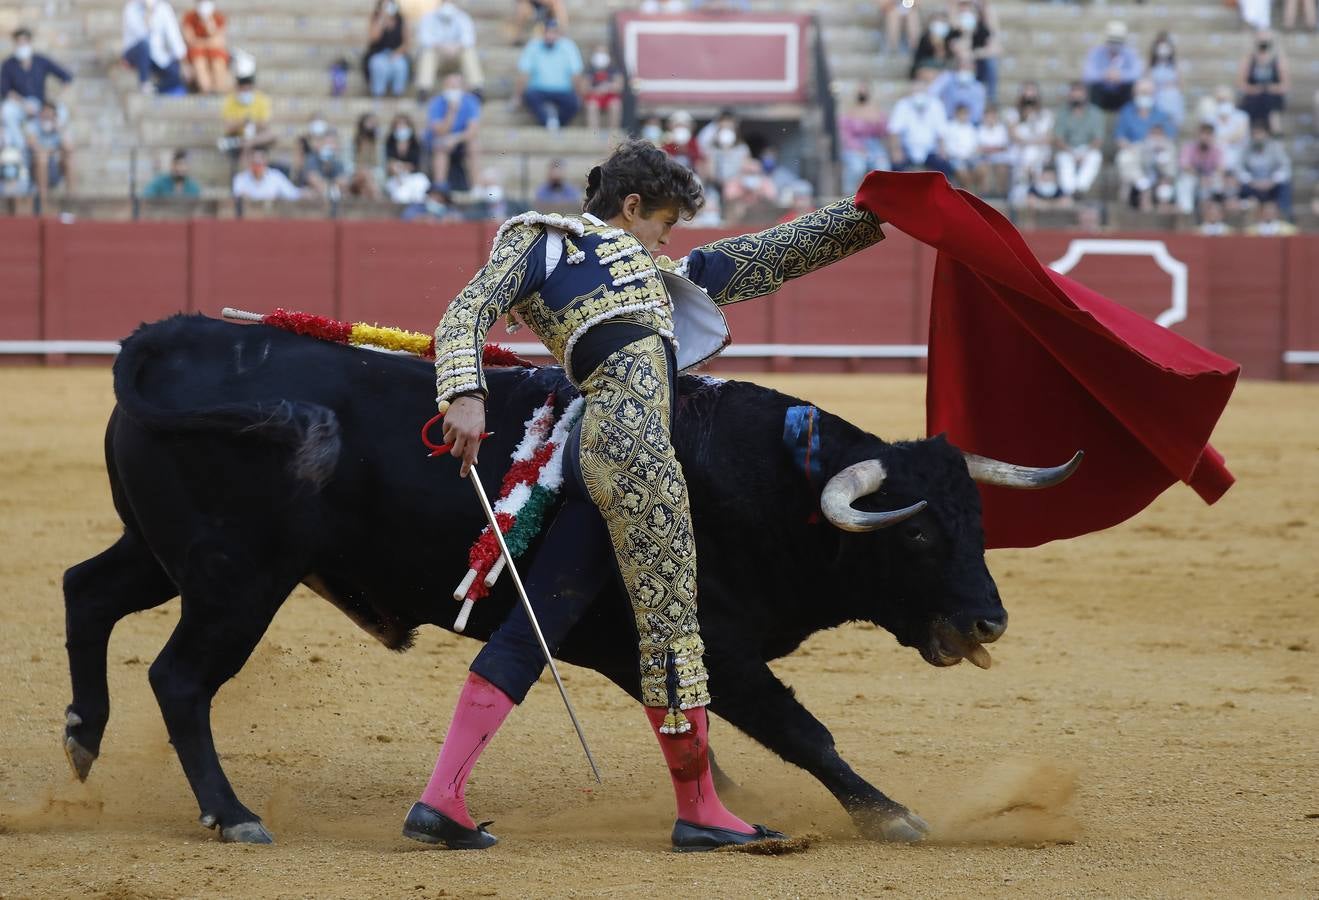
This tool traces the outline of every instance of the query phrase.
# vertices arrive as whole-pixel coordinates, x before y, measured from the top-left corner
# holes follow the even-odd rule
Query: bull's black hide
[[[85,778],[99,750],[109,713],[105,647],[118,619],[182,595],[181,619],[149,674],[169,732],[207,823],[234,840],[268,840],[257,816],[239,802],[220,766],[210,732],[209,704],[217,689],[241,668],[285,598],[298,582],[308,583],[391,649],[406,649],[419,624],[450,626],[456,609],[450,592],[466,570],[466,551],[484,521],[452,458],[428,459],[417,431],[434,410],[433,368],[424,361],[325,343],[263,326],[239,326],[199,317],[178,317],[142,328],[126,341],[115,367],[116,405],[106,433],[106,454],[112,494],[126,532],[110,549],[66,572],[67,640],[73,688],[65,745],[78,776]],[[682,377],[674,442],[690,486],[700,559],[700,608],[715,713],[821,781],[873,838],[916,839],[919,822],[851,769],[835,751],[832,737],[766,666],[816,632],[855,620],[877,623],[936,665],[954,663],[977,640],[993,640],[1006,620],[984,559],[978,494],[959,451],[939,438],[891,445],[826,412],[820,420],[822,477],[810,484],[782,445],[785,411],[800,401],[750,383]],[[575,393],[558,368],[493,370],[488,426],[495,434],[481,451],[487,490],[495,492],[526,418],[553,391],[561,409]],[[613,588],[598,600],[561,649],[561,659],[597,670],[636,696],[636,644],[629,603]],[[881,490],[856,505],[891,510],[925,499],[929,507],[894,529],[846,534],[814,516],[824,479],[864,459],[880,459],[889,473]],[[472,614],[467,635],[485,640],[515,600],[507,579]]]

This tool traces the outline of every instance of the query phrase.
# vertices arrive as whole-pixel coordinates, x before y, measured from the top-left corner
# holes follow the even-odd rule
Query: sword
[[[570,701],[554,660],[544,637],[521,579],[478,474],[476,466],[472,465],[469,470],[468,479],[471,483],[486,517],[490,529],[496,538],[507,568],[513,580],[522,604],[582,746],[597,783],[602,783],[601,775],[591,753],[582,728]]]

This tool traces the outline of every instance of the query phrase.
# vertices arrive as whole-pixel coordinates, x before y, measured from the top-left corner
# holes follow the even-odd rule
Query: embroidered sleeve
[[[487,333],[499,316],[507,312],[524,297],[538,289],[544,275],[545,259],[545,229],[539,224],[525,223],[500,231],[488,262],[453,301],[439,323],[435,333],[437,403],[448,400],[459,394],[474,391],[487,392],[481,362],[481,354]]]
[[[707,290],[717,304],[726,305],[770,294],[779,289],[785,281],[802,276],[836,262],[883,239],[880,221],[870,213],[855,206],[851,199],[846,199],[760,232],[716,241],[696,249],[676,264],[676,270]]]

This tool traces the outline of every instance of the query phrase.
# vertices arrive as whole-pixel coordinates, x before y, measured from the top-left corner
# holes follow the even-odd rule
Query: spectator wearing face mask
[[[249,152],[247,165],[234,176],[232,187],[233,196],[237,199],[265,202],[279,200],[296,200],[301,198],[301,192],[280,170],[270,167],[267,151],[261,148],[255,148]]]
[[[411,117],[400,112],[391,121],[390,130],[385,141],[385,168],[387,179],[400,175],[420,171],[422,164],[422,148]]]
[[[778,194],[774,181],[765,173],[759,161],[752,156],[744,160],[737,176],[725,182],[720,191],[724,215],[729,224],[746,222],[753,218],[768,220],[772,219]]]
[[[1151,81],[1143,79],[1136,84],[1133,98],[1119,113],[1113,136],[1118,148],[1117,163],[1120,170],[1123,165],[1124,153],[1137,147],[1148,135],[1152,128],[1157,127],[1166,135],[1176,135],[1176,127],[1170,118],[1155,106],[1154,86]],[[1131,160],[1132,154],[1127,152],[1127,157]]]
[[[51,76],[66,84],[72,81],[71,74],[48,57],[34,51],[31,30],[19,27],[12,35],[14,46],[13,54],[0,65],[0,117],[3,121],[3,142],[20,147],[24,141],[25,126],[28,119],[37,117],[46,101],[46,82]]]
[[[658,146],[662,145],[664,131],[663,120],[658,116],[651,115],[645,118],[639,131],[640,137]]]
[[[1282,217],[1279,204],[1273,201],[1265,201],[1260,203],[1253,221],[1251,225],[1247,227],[1246,234],[1253,236],[1291,236],[1297,234],[1298,230],[1295,225],[1287,221]]]
[[[378,199],[384,181],[383,162],[383,143],[380,137],[379,121],[375,113],[368,112],[361,115],[357,122],[351,148],[352,160],[352,173],[349,183],[349,191],[351,195],[371,200]]]
[[[269,96],[257,89],[253,74],[239,78],[235,87],[226,97],[221,108],[224,136],[219,143],[220,149],[228,153],[235,164],[243,152],[255,148],[267,149],[275,143],[276,138],[271,126],[272,107]]]
[[[700,152],[696,158],[697,163],[703,159],[702,175],[718,189],[722,184],[735,178],[741,173],[745,160],[752,156],[751,150],[741,136],[738,119],[733,109],[725,109],[695,136]]]
[[[227,18],[216,7],[214,0],[198,0],[194,9],[185,14],[182,21],[182,31],[187,50],[187,57],[190,79],[200,94],[224,93],[230,87],[229,66],[230,57],[227,47]]]
[[[1276,132],[1280,129],[1281,114],[1285,107],[1285,98],[1290,86],[1288,66],[1271,32],[1266,29],[1256,32],[1254,49],[1242,62],[1238,78],[1238,88],[1242,96],[1242,106],[1252,122],[1265,122],[1270,131]]]
[[[998,82],[998,60],[1000,49],[996,36],[998,28],[997,17],[988,0],[978,4],[973,0],[960,0],[950,23],[952,28],[948,35],[948,41],[966,40],[968,44],[973,64],[974,78],[983,85],[989,102],[996,102]],[[979,115],[974,118],[979,122]]]
[[[1281,143],[1273,138],[1265,124],[1257,122],[1252,124],[1250,141],[1243,154],[1238,172],[1241,198],[1261,202],[1276,202],[1286,216],[1291,214],[1291,186],[1292,168],[1291,161]]]
[[[184,91],[181,74],[181,63],[186,58],[187,50],[175,11],[167,0],[127,0],[122,17],[123,57],[138,73],[140,89],[145,93],[178,94]]]
[[[939,171],[948,176],[952,176],[952,169],[942,154],[941,135],[947,123],[947,116],[942,103],[928,91],[935,76],[935,69],[926,67],[918,71],[917,80],[907,95],[897,101],[889,120],[890,146],[890,158],[896,171],[923,169]]]
[[[1184,142],[1179,157],[1179,173],[1177,183],[1177,194],[1178,206],[1181,212],[1191,214],[1206,198],[1223,198],[1225,169],[1223,153],[1215,138],[1213,125],[1205,123],[1200,126],[1197,139]]]
[[[562,160],[554,159],[549,163],[545,181],[537,187],[535,194],[536,209],[541,210],[550,207],[580,208],[582,193],[577,187],[569,183],[565,177],[565,168]]]
[[[620,130],[622,115],[622,96],[624,81],[622,70],[614,63],[606,45],[598,44],[593,48],[585,74],[586,94],[584,99],[588,126],[592,131],[600,131],[603,116],[610,133]]]
[[[951,52],[947,42],[952,28],[946,13],[940,9],[932,12],[917,44],[909,74],[910,80],[916,80],[921,69],[926,68],[941,70],[947,66],[951,57]]]
[[[439,4],[418,21],[416,39],[418,48],[416,84],[419,102],[426,102],[435,86],[437,74],[459,70],[469,90],[479,95],[483,93],[484,77],[476,47],[476,33],[472,17],[451,0],[440,0]]]
[[[1156,122],[1149,125],[1147,132],[1138,141],[1130,143],[1119,153],[1117,162],[1123,191],[1131,207],[1148,212],[1171,207],[1175,199],[1174,181],[1177,175],[1178,157],[1174,141],[1164,125]]]
[[[533,39],[526,44],[519,59],[517,93],[527,108],[542,126],[554,130],[571,122],[580,108],[578,85],[584,69],[583,61],[578,47],[571,39],[561,35],[556,21],[548,21],[545,26],[543,37]]]
[[[969,108],[964,105],[959,105],[954,108],[953,116],[946,124],[940,135],[943,154],[959,185],[970,188],[974,186],[974,173],[979,162],[978,155],[979,144],[976,124],[972,121]]]
[[[338,134],[321,115],[314,113],[309,121],[307,131],[299,137],[294,168],[296,174],[295,183],[319,197],[338,196],[346,186],[351,173],[350,166],[342,157]]]
[[[1215,89],[1210,113],[1206,120],[1214,126],[1215,136],[1224,156],[1224,166],[1229,171],[1234,171],[1239,167],[1240,159],[1250,136],[1250,120],[1248,114],[1238,108],[1234,102],[1232,89],[1224,84]]]
[[[1062,190],[1056,171],[1053,166],[1044,166],[1033,175],[1026,193],[1025,204],[1028,209],[1037,210],[1070,209],[1073,204],[1072,197]]]
[[[864,177],[871,171],[889,168],[890,164],[885,144],[888,134],[887,117],[873,98],[871,86],[865,82],[858,86],[852,103],[839,115],[838,120],[843,186],[843,193],[855,193]]]
[[[684,110],[679,110],[670,115],[667,124],[667,128],[662,137],[660,147],[667,155],[693,171],[704,168],[702,152],[693,127],[693,117]]]
[[[1062,191],[1068,195],[1085,194],[1091,189],[1101,170],[1105,127],[1102,114],[1096,106],[1089,102],[1085,83],[1075,80],[1070,86],[1066,105],[1057,113],[1053,135],[1057,175]]]
[[[388,93],[396,97],[402,97],[407,89],[409,70],[406,27],[400,8],[396,0],[377,0],[368,27],[368,45],[365,55],[366,73],[372,96],[381,97]]]
[[[477,144],[482,105],[478,97],[466,89],[461,74],[453,73],[445,77],[442,93],[432,100],[427,113],[427,138],[430,147],[433,181],[449,189],[466,188],[470,181],[471,174],[479,168]]]
[[[201,197],[200,185],[190,176],[187,151],[182,149],[177,149],[172,153],[169,170],[158,174],[147,184],[142,195],[144,199],[151,200],[178,198],[196,199]]]
[[[1181,86],[1181,74],[1174,41],[1168,31],[1160,31],[1150,46],[1149,62],[1146,76],[1155,86],[1155,106],[1166,114],[1179,129],[1185,117],[1185,102]]]
[[[988,101],[988,94],[985,86],[976,80],[974,62],[968,54],[960,57],[952,71],[946,71],[936,78],[933,90],[939,97],[944,106],[946,113],[952,116],[958,107],[966,107],[972,123],[978,125],[981,120]]]
[[[974,174],[977,193],[986,196],[1003,196],[1007,193],[1016,155],[1008,126],[1001,118],[998,107],[992,105],[987,107],[981,123],[977,129],[977,144],[978,164]]]
[[[1207,199],[1200,205],[1200,222],[1196,229],[1197,234],[1209,236],[1227,236],[1233,234],[1234,230],[1225,222],[1225,212],[1223,203],[1216,199]]]
[[[62,185],[67,193],[73,191],[73,160],[71,144],[61,128],[54,104],[46,103],[41,109],[36,119],[28,122],[27,143],[32,161],[33,174],[38,193],[44,203],[49,191]]]
[[[1130,102],[1135,83],[1143,73],[1142,63],[1134,48],[1127,43],[1128,32],[1126,24],[1118,20],[1109,21],[1105,29],[1105,42],[1090,51],[1085,62],[1082,77],[1090,93],[1091,102],[1104,111],[1111,112],[1118,110]]]
[[[1017,155],[1017,169],[1016,174],[1017,190],[1029,185],[1034,177],[1050,160],[1052,154],[1054,119],[1052,112],[1042,106],[1038,83],[1026,80],[1021,86],[1016,107],[1012,110],[1010,130]]]

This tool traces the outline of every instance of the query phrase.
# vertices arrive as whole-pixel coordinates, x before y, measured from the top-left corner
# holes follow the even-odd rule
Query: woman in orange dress
[[[182,20],[182,30],[187,49],[188,63],[198,92],[207,94],[228,92],[229,88],[229,53],[227,49],[227,21],[225,16],[216,10],[214,0],[198,0],[194,9],[185,14]]]

